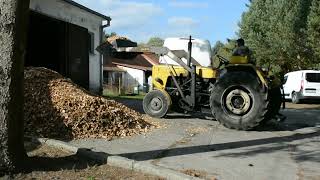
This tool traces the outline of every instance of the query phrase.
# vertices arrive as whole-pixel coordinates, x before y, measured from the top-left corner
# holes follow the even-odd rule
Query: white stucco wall
[[[126,82],[124,82],[127,86],[128,87],[134,86],[136,82],[138,82],[140,86],[140,88],[144,88],[143,87],[145,72],[142,70],[135,69],[121,66],[118,66],[121,68],[126,71],[126,76],[124,80]]]
[[[30,9],[37,12],[51,17],[57,19],[86,28],[90,32],[94,34],[94,48],[96,48],[100,43],[101,32],[100,28],[104,19],[96,15],[90,13],[84,10],[74,6],[66,2],[59,0],[30,0]],[[90,91],[95,92],[99,92],[101,84],[102,73],[101,68],[102,70],[101,62],[102,60],[99,52],[95,51],[94,54],[89,53],[89,85]]]

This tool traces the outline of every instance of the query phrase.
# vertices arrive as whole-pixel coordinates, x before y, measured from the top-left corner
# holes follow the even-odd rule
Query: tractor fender
[[[168,104],[171,106],[172,105],[172,101],[171,97],[168,93],[168,92],[163,89],[155,89],[159,91],[160,91],[166,96],[168,100]]]
[[[231,65],[227,65],[220,73],[220,78],[227,73],[232,72],[246,72],[251,74],[257,77],[259,77],[258,78],[263,86],[267,88],[268,88],[268,83],[261,70],[260,70],[255,66],[251,64],[229,64]]]

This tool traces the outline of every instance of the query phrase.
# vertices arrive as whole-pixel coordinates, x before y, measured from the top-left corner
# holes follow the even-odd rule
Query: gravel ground
[[[264,126],[251,131],[236,131],[225,128],[217,122],[197,115],[171,115],[164,119],[157,120],[167,125],[166,128],[162,128],[142,136],[140,135],[128,138],[115,139],[111,141],[92,139],[71,142],[72,144],[81,148],[89,148],[97,152],[101,152],[126,157],[138,161],[144,161],[153,165],[167,168],[193,176],[210,180],[213,179],[238,179],[242,180],[253,179],[272,179],[277,180],[288,179],[307,180],[320,179],[320,153],[319,145],[320,139],[320,127],[319,104],[296,104],[287,103],[288,109],[280,111],[288,118],[285,122],[280,122],[273,121]],[[139,103],[134,103],[134,101],[121,101],[129,106],[133,105],[139,110]]]
[[[286,108],[291,109],[316,109],[320,110],[320,103],[312,103],[304,104],[300,104],[286,103]]]

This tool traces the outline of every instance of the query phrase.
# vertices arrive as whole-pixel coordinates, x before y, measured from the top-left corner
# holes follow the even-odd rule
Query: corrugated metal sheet
[[[147,71],[147,70],[150,71],[152,70],[152,66],[155,65],[159,64],[159,59],[155,54],[149,53],[145,53],[143,54],[139,54],[137,55],[133,58],[126,59],[120,58],[110,57],[108,60],[109,63],[108,63],[104,65],[104,69],[107,70],[107,69],[112,70],[112,68],[116,68],[118,65],[131,68],[136,69]]]

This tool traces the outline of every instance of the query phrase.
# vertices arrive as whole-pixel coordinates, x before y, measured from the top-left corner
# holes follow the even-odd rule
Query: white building
[[[128,58],[113,57],[105,56],[104,71],[104,82],[106,91],[118,91],[118,87],[123,88],[125,93],[129,93],[133,92],[136,87],[142,90],[148,86],[148,79],[152,74],[152,67],[159,64],[159,58],[155,54],[146,52],[144,53],[138,53],[132,57]]]
[[[30,9],[29,40],[27,53],[26,66],[43,66],[54,70],[72,79],[73,81],[95,93],[101,92],[103,80],[102,59],[102,55],[94,49],[102,43],[103,28],[110,26],[111,18],[96,12],[70,0],[30,0]]]

